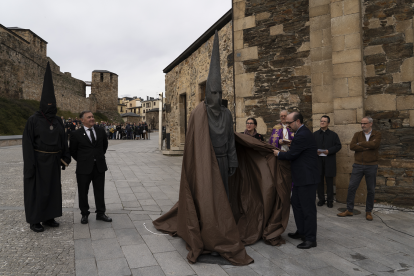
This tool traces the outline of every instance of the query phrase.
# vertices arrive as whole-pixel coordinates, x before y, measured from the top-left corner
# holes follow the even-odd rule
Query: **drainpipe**
[[[236,103],[235,84],[235,58],[234,39],[234,15],[233,4],[233,0],[231,0],[232,2],[232,41],[233,59],[233,90],[234,104],[233,102],[234,114],[233,123],[234,131],[236,131]]]

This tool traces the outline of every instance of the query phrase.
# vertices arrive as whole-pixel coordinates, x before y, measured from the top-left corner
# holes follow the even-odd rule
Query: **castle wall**
[[[171,135],[171,147],[178,147],[185,142],[185,116],[183,108],[186,106],[187,110],[186,114],[188,123],[191,112],[204,98],[204,90],[203,85],[207,80],[214,37],[213,35],[208,41],[184,61],[178,65],[172,70],[165,75],[166,105],[172,107],[167,109],[167,114],[166,118],[167,130]],[[230,22],[218,31],[219,41],[223,98],[228,100],[228,108],[234,114],[233,102],[234,104],[233,85],[232,39],[232,23]],[[183,103],[184,95],[186,100],[185,104]],[[146,118],[147,123],[149,118]]]
[[[70,73],[62,73],[59,68],[50,58],[46,57],[45,53],[34,49],[31,45],[6,31],[0,32],[0,97],[20,99],[30,99],[40,101],[43,84],[44,75],[47,63],[49,60],[52,69],[56,100],[59,108],[73,112],[80,112],[84,110],[91,110],[95,112],[96,108],[92,100],[86,97],[86,87],[85,82],[71,77]]]

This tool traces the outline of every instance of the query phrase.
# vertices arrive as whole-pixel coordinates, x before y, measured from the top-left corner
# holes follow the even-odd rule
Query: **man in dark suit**
[[[292,180],[294,184],[292,191],[291,203],[297,228],[296,233],[289,233],[288,236],[294,239],[302,239],[304,242],[296,246],[300,249],[307,249],[317,246],[316,240],[317,224],[316,207],[315,203],[316,197],[316,192],[320,177],[317,162],[318,162],[317,147],[315,139],[312,133],[307,127],[303,125],[303,116],[298,112],[293,112],[287,116],[286,123],[295,134],[288,152],[283,152],[278,150],[274,150],[274,154],[281,160],[290,160],[291,164]]]
[[[320,181],[318,185],[318,195],[319,201],[317,205],[322,207],[325,203],[325,187],[324,183],[326,179],[327,195],[327,204],[328,208],[333,208],[333,179],[336,175],[336,153],[342,148],[341,143],[338,135],[333,131],[328,128],[330,121],[330,117],[326,115],[323,115],[320,120],[320,129],[314,132],[314,136],[317,143],[318,151],[318,164],[320,176]]]
[[[104,129],[96,126],[95,123],[94,117],[91,111],[84,111],[80,114],[80,118],[83,124],[83,127],[71,133],[70,142],[70,154],[77,162],[76,174],[77,178],[79,199],[79,205],[82,216],[81,223],[84,224],[88,223],[89,210],[88,197],[88,192],[90,183],[92,180],[96,209],[96,219],[110,222],[113,220],[105,215],[106,208],[104,198],[105,171],[107,170],[107,167],[105,159],[105,154],[108,147],[108,140]]]

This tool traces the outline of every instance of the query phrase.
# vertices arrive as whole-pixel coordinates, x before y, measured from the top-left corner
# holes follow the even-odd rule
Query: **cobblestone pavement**
[[[63,225],[57,229],[48,229],[40,235],[30,231],[24,219],[24,212],[16,209],[22,207],[21,152],[20,147],[0,148],[0,172],[1,176],[0,187],[0,228],[0,274],[7,275],[37,274],[48,275],[64,274],[89,275],[137,275],[141,276],[168,275],[353,275],[414,275],[414,213],[376,209],[373,222],[365,220],[363,207],[357,207],[363,214],[341,219],[336,216],[343,204],[335,203],[333,209],[318,206],[318,247],[308,250],[300,250],[295,247],[300,242],[287,237],[287,232],[296,231],[292,213],[287,231],[283,236],[288,243],[279,247],[272,247],[260,241],[246,249],[256,262],[248,266],[240,267],[198,263],[193,265],[187,262],[185,244],[180,238],[173,238],[156,231],[151,222],[169,209],[178,199],[178,194],[182,157],[164,157],[157,149],[157,134],[152,134],[151,140],[137,141],[111,141],[106,157],[109,167],[106,177],[105,195],[108,215],[114,219],[112,223],[96,221],[93,212],[89,217],[89,225],[80,225],[80,215],[77,209],[72,213],[69,208],[59,220]],[[63,175],[65,207],[78,207],[73,164]],[[390,229],[380,220],[378,215],[390,226],[411,236]],[[89,198],[91,207],[95,207],[92,189]]]

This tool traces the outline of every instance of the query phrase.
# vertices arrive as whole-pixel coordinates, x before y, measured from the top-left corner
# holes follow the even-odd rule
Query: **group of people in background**
[[[96,122],[95,125],[99,127],[104,128],[107,136],[109,140],[121,139],[122,140],[142,140],[149,139],[149,135],[150,129],[146,122],[134,123],[126,123],[126,124],[101,121],[100,123]],[[66,121],[63,116],[61,118],[65,127],[65,131],[68,136],[69,141],[71,132],[80,129],[83,125],[81,120],[76,117],[75,119],[68,118]]]
[[[355,133],[350,145],[350,150],[355,151],[355,159],[349,185],[347,200],[347,210],[337,215],[341,217],[353,215],[355,193],[364,175],[366,178],[367,192],[366,217],[368,221],[373,219],[371,214],[373,207],[376,182],[376,177],[378,166],[378,151],[381,140],[381,133],[372,129],[373,121],[372,117],[366,116],[361,121],[361,125],[362,131]],[[313,133],[317,147],[317,160],[319,176],[320,180],[317,187],[318,206],[322,206],[326,203],[328,208],[332,208],[334,199],[334,177],[336,177],[336,154],[341,150],[342,145],[338,135],[333,131],[329,129],[330,117],[326,115],[322,115],[320,121],[320,129]],[[278,148],[283,152],[288,152],[295,134],[286,119],[289,113],[286,109],[280,112],[280,123],[273,127],[268,143]],[[257,120],[249,117],[246,121],[246,129],[244,133],[264,142],[263,135],[257,133]],[[326,188],[326,198],[325,195],[325,186]]]

